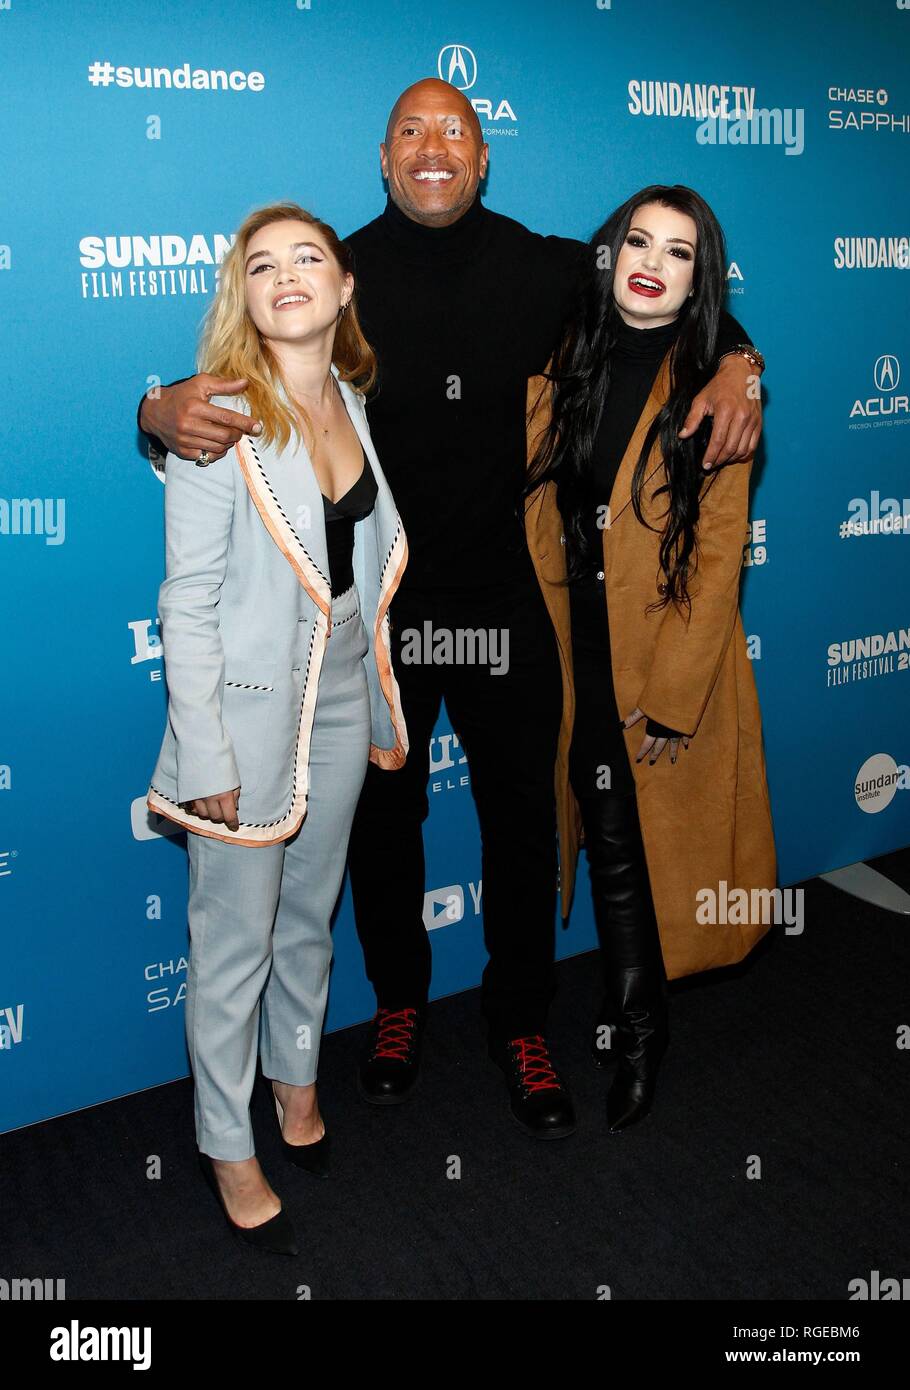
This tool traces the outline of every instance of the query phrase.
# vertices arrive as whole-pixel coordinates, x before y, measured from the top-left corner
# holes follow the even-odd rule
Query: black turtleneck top
[[[408,538],[409,560],[395,604],[426,597],[535,588],[517,500],[526,464],[525,422],[527,377],[543,370],[555,346],[581,273],[582,242],[532,233],[516,221],[485,209],[479,195],[458,221],[446,227],[429,227],[413,221],[388,198],[383,214],[347,238],[355,254],[359,317],[379,360],[379,381],[366,406],[374,444],[399,508]]]
[[[622,733],[613,684],[607,600],[603,567],[603,531],[596,526],[597,508],[608,505],[619,467],[662,361],[678,335],[680,319],[656,328],[633,327],[620,320],[612,356],[610,381],[593,448],[591,464],[592,505],[586,509],[589,562],[586,574],[569,585],[576,710],[569,771],[578,795],[590,795],[599,790],[634,792],[634,782]],[[676,732],[648,718],[645,728],[650,735],[668,737]],[[610,767],[610,788],[600,786],[602,767]]]

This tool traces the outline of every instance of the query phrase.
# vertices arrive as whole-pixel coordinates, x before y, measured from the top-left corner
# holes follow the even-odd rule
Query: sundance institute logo
[[[857,773],[854,785],[854,794],[858,808],[869,814],[879,813],[890,805],[897,791],[910,789],[910,766],[898,765],[890,754],[880,753],[867,759]]]

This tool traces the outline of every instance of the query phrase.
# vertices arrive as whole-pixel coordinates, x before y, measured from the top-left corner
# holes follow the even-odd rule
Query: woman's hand
[[[203,819],[207,819],[217,823],[224,823],[228,829],[236,831],[239,827],[238,802],[240,787],[224,793],[195,800],[188,805],[191,813]]]
[[[690,741],[687,736],[681,735],[674,737],[655,737],[646,733],[636,756],[636,763],[640,763],[648,753],[652,753],[649,759],[649,765],[653,765],[664,749],[669,743],[669,758],[673,765],[677,759],[680,740],[687,749]],[[629,728],[641,719],[647,717],[641,709],[637,707],[622,721],[624,727]]]

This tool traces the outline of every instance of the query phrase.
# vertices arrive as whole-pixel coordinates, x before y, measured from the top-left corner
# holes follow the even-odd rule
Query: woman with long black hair
[[[590,242],[589,273],[580,305],[546,374],[529,381],[529,466],[525,515],[530,548],[561,648],[565,706],[557,771],[564,916],[569,912],[579,842],[587,848],[603,972],[603,1000],[593,1037],[593,1060],[604,1066],[618,1053],[619,1067],[607,1098],[608,1125],[617,1131],[643,1117],[653,1100],[657,1070],[668,1041],[666,980],[742,959],[770,925],[766,892],[754,912],[755,891],[774,887],[776,868],[757,696],[738,607],[740,569],[747,529],[752,439],[747,463],[703,469],[707,431],[678,436],[693,398],[713,373],[725,284],[725,238],[713,212],[697,193],[683,186],[651,185],[629,199],[609,217]],[[731,890],[745,890],[747,910],[732,915],[718,909]]]

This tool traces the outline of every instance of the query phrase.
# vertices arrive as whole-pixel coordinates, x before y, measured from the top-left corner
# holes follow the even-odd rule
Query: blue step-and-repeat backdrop
[[[134,427],[135,402],[148,385],[192,372],[198,327],[232,234],[251,207],[294,198],[347,234],[375,216],[385,203],[377,151],[398,91],[424,75],[441,75],[468,91],[492,151],[485,202],[537,230],[587,238],[616,204],[651,181],[692,184],[714,205],[729,238],[729,306],[767,356],[765,433],[752,507],[742,606],[762,704],[782,885],[910,843],[910,584],[910,313],[910,0],[768,0],[761,6],[718,0],[463,1],[207,0],[151,6],[134,0],[0,0],[0,81],[4,95],[0,155],[0,579],[0,596],[0,1131],[186,1075],[183,997],[186,974],[186,855],[182,840],[149,823],[143,800],[163,728],[166,697],[155,603],[163,568],[163,494]],[[480,854],[466,763],[444,715],[434,737],[426,912],[437,996],[476,984],[482,965]],[[328,1028],[344,1027],[373,1013],[346,891],[339,911]],[[592,948],[594,935],[584,874],[560,955]]]

